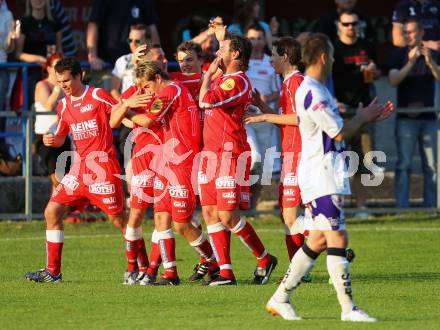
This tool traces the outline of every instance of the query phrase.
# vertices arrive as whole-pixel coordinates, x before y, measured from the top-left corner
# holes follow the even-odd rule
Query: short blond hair
[[[160,75],[163,79],[169,80],[169,75],[159,67],[157,63],[150,61],[144,60],[140,60],[142,61],[139,61],[134,71],[136,81],[142,80],[153,81],[156,79],[156,75]]]

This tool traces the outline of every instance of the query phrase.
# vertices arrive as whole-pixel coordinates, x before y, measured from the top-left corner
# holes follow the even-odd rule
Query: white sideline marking
[[[376,227],[374,228],[349,228],[347,232],[374,232],[372,231],[381,232],[391,231],[394,232],[436,232],[440,231],[440,228],[436,227],[432,228],[423,228],[401,227]],[[102,238],[107,238],[122,237],[122,234],[98,234],[94,235],[68,235],[63,238],[68,240],[73,239]],[[45,236],[39,236],[35,237],[20,237],[4,238],[0,238],[0,242],[7,241],[45,240]],[[279,233],[283,233],[286,232],[282,229],[260,229],[256,228],[257,234],[258,232]],[[147,237],[151,236],[151,233],[145,232],[143,237]]]

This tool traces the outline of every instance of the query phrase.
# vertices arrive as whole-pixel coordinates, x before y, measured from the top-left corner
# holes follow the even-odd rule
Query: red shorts
[[[281,176],[279,188],[279,202],[281,209],[286,208],[291,208],[299,206],[301,203],[301,198],[299,186],[297,177],[298,157],[283,157]],[[299,153],[294,153],[297,155]]]
[[[132,166],[133,175],[131,181],[131,188],[130,194],[131,198],[130,207],[138,209],[145,209],[149,207],[153,206],[154,200],[154,191],[153,186],[154,184],[155,172],[150,169],[150,164],[154,155],[150,153],[146,153],[136,157],[133,157],[131,162]],[[133,151],[133,155],[137,155],[137,150],[136,145]]]
[[[84,203],[88,201],[99,208],[108,215],[114,215],[119,213],[123,210],[125,202],[122,179],[118,176],[121,172],[119,164],[116,159],[108,159],[108,162],[98,162],[93,166],[88,166],[84,163],[73,165],[69,173],[65,175],[60,183],[52,195],[50,200],[57,203],[74,207],[81,207]]]
[[[223,211],[231,211],[238,208],[244,210],[249,208],[249,186],[250,166],[251,162],[250,157],[243,159],[232,158],[229,163],[220,161],[222,156],[218,155],[216,165],[207,157],[201,158],[200,169],[198,175],[198,181],[201,206],[216,205],[218,210]]]
[[[156,174],[154,182],[154,212],[166,212],[171,214],[172,220],[176,222],[187,223],[191,222],[192,215],[196,207],[196,196],[194,192],[191,175],[192,171],[192,167],[167,167],[168,172],[166,177]]]

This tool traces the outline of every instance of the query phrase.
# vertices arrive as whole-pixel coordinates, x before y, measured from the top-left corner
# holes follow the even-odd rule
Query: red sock
[[[231,279],[235,277],[232,269],[232,265],[230,255],[230,232],[220,223],[208,226],[208,233],[211,239],[212,245],[216,252],[217,261],[220,268],[220,275],[225,278]]]
[[[304,235],[300,234],[293,234],[295,235],[286,234],[285,236],[285,240],[287,248],[289,259],[290,260],[292,259],[294,255],[297,251],[304,243]]]
[[[125,239],[125,249],[127,260],[127,272],[133,272],[137,270],[138,268],[137,262],[138,248],[138,240],[132,241]]]
[[[265,267],[269,264],[270,260],[270,255],[266,251],[263,244],[256,233],[253,227],[242,218],[236,226],[232,230],[242,241],[251,251],[257,260],[258,267]]]
[[[213,263],[217,264],[215,260],[215,258],[212,247],[208,240],[206,238],[202,232],[200,236],[200,237],[194,241],[189,244],[199,253],[200,257],[200,262],[203,263],[207,263],[207,259],[209,259],[211,263]]]
[[[175,253],[175,240],[174,235],[172,229],[169,230],[158,232],[159,242],[160,251],[162,259],[162,263],[164,268],[164,276],[167,278],[173,279],[177,278],[176,256]]]
[[[206,258],[202,255],[200,253],[199,260],[201,264],[205,264],[207,262]],[[200,223],[197,227],[200,231],[203,231],[202,226]],[[212,249],[211,247],[211,251],[212,253]],[[212,254],[211,255],[212,257]]]
[[[59,275],[61,271],[61,264],[62,252],[64,237],[64,232],[60,230],[46,230],[46,234],[47,242],[46,240],[47,254],[47,261],[46,270],[55,276]]]
[[[140,272],[146,272],[148,268],[149,264],[148,256],[146,250],[145,242],[143,238],[142,238],[137,241],[138,249],[138,253],[137,257],[138,267]]]
[[[155,277],[162,262],[161,254],[160,249],[158,242],[157,232],[158,231],[154,230],[151,240],[151,248],[149,260],[149,264],[147,272]]]

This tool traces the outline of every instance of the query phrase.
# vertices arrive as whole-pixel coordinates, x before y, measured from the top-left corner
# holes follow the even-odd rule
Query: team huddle
[[[70,133],[76,148],[71,168],[53,194],[45,210],[47,251],[47,263],[44,269],[25,274],[27,279],[36,282],[61,282],[61,258],[64,239],[63,216],[89,202],[107,214],[109,219],[124,235],[127,266],[122,283],[129,285],[178,285],[180,281],[177,268],[174,232],[180,233],[200,257],[189,282],[203,281],[210,286],[237,285],[230,254],[231,232],[240,238],[256,258],[253,285],[265,285],[277,265],[277,258],[269,253],[253,227],[239,212],[250,207],[250,152],[245,125],[260,122],[276,123],[281,129],[282,165],[279,193],[281,216],[285,226],[285,243],[291,264],[280,285],[267,304],[266,310],[287,320],[300,320],[291,303],[291,293],[309,273],[321,253],[327,250],[327,268],[342,309],[341,320],[372,322],[376,320],[357,307],[352,298],[351,282],[346,252],[347,238],[342,202],[343,195],[351,194],[343,156],[344,141],[365,125],[388,118],[393,111],[392,103],[379,104],[377,98],[365,108],[359,108],[354,118],[345,122],[340,117],[337,105],[324,84],[332,71],[333,48],[328,38],[321,34],[310,34],[301,45],[292,37],[283,37],[273,43],[271,59],[276,72],[284,77],[278,113],[274,113],[255,90],[246,74],[252,47],[249,39],[228,32],[220,38],[217,56],[203,72],[200,45],[187,41],[177,48],[177,58],[182,72],[167,74],[166,62],[155,55],[163,53],[159,45],[140,46],[135,53],[134,83],[121,96],[121,101],[117,103],[105,90],[82,84],[80,63],[72,58],[61,59],[55,66],[58,83],[66,95],[58,104],[58,121],[55,133],[44,135],[43,140],[46,146],[60,147]],[[124,125],[133,129],[126,143],[131,156],[130,209],[127,216],[120,168],[112,138],[112,129]],[[142,227],[148,208],[154,208],[154,229],[151,239],[151,252],[147,253]],[[205,236],[200,222],[193,216],[199,202],[209,238]],[[251,105],[258,107],[263,114],[255,114],[248,111]],[[158,270],[162,264],[163,272],[159,277]],[[301,208],[306,208],[305,216],[301,215]],[[305,66],[305,75],[299,69]]]

